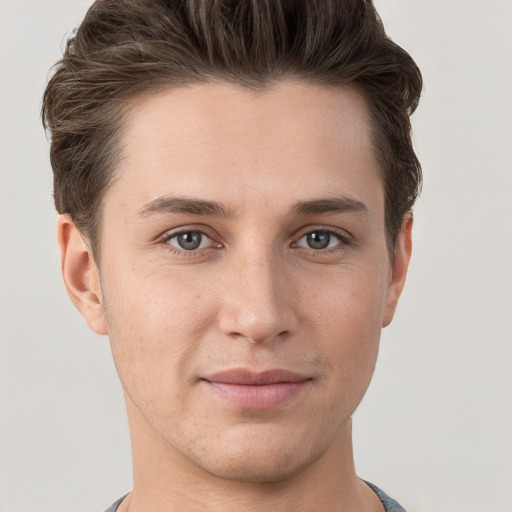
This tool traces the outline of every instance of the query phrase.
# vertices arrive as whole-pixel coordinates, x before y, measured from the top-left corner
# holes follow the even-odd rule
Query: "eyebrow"
[[[297,203],[292,207],[291,212],[292,214],[301,215],[312,215],[328,213],[355,213],[364,215],[368,215],[368,207],[360,201],[353,198],[341,196],[343,197],[340,197],[302,201]]]
[[[213,216],[231,218],[236,216],[236,212],[218,202],[186,197],[162,196],[146,204],[139,210],[138,215],[144,217],[154,214],[186,214],[204,216]]]
[[[145,217],[155,214],[185,214],[203,216],[208,216],[232,218],[238,215],[236,211],[218,202],[189,197],[162,196],[144,205],[138,212],[138,216]],[[313,215],[329,213],[354,213],[367,215],[368,209],[366,205],[360,201],[353,198],[341,196],[341,197],[318,199],[297,202],[290,210],[290,215]]]

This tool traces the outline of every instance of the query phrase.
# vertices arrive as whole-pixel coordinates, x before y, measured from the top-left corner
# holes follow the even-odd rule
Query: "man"
[[[399,504],[356,476],[352,454],[351,417],[369,385],[376,360],[381,329],[390,323],[406,277],[411,251],[412,207],[420,186],[421,172],[411,144],[409,116],[418,104],[422,77],[409,55],[388,39],[370,0],[223,1],[209,0],[99,0],[93,4],[57,66],[44,96],[43,119],[52,136],[51,158],[54,174],[62,273],[70,297],[94,332],[108,335],[125,396],[132,442],[134,490],[108,510],[127,511],[401,511]]]

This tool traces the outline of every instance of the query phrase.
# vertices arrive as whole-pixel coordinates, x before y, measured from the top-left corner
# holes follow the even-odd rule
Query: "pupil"
[[[311,248],[318,249],[324,249],[329,245],[330,241],[330,233],[322,231],[317,232],[313,232],[307,235],[307,240],[308,244]]]
[[[201,237],[202,239],[201,233],[197,232],[186,232],[178,235],[178,242],[181,247],[186,250],[192,250],[196,249],[200,246],[201,242]]]

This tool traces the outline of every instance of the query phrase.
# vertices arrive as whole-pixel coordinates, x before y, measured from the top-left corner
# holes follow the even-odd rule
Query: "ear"
[[[61,215],[58,220],[57,235],[60,253],[61,271],[68,294],[75,306],[83,316],[88,326],[96,333],[102,335],[108,334],[104,318],[103,302],[100,284],[99,272],[91,251],[69,215]]]
[[[393,318],[399,298],[402,292],[405,282],[412,251],[412,235],[413,217],[411,212],[408,212],[403,216],[401,228],[397,236],[391,265],[389,281],[386,296],[382,327],[388,326],[391,322]]]

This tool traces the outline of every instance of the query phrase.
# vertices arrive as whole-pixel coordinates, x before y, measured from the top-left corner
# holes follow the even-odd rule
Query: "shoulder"
[[[104,511],[107,512],[116,512],[120,504],[125,497],[126,496],[124,496],[120,498],[115,502],[108,508]]]
[[[397,501],[390,497],[383,491],[372,483],[365,481],[365,482],[377,495],[383,504],[385,508],[386,512],[406,512],[405,510]]]
[[[386,512],[406,512],[405,510],[397,501],[390,497],[383,491],[372,483],[365,481],[365,482],[377,495],[383,504],[385,508]],[[125,495],[111,505],[105,512],[116,512]]]

